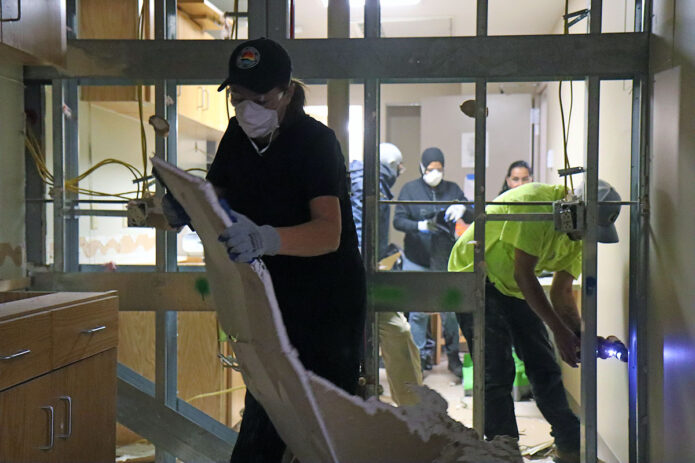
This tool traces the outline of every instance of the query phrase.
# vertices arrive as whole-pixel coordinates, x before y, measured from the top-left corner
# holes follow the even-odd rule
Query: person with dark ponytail
[[[366,281],[351,206],[345,161],[334,131],[304,113],[305,87],[292,76],[291,60],[285,49],[273,40],[262,38],[241,43],[232,53],[229,63],[229,76],[220,86],[220,91],[228,88],[235,113],[221,141],[207,178],[226,202],[235,223],[220,235],[232,260],[244,263],[261,256],[270,273],[282,318],[290,341],[304,367],[351,394],[357,391],[366,306]],[[271,463],[284,461],[286,446],[261,404],[247,390],[243,418],[231,459],[232,463]]]
[[[517,187],[523,184],[532,182],[533,181],[531,168],[526,161],[520,160],[511,163],[499,194],[501,194],[509,190]]]

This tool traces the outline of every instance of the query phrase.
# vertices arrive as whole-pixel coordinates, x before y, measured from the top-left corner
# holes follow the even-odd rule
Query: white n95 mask
[[[245,100],[235,106],[235,111],[238,123],[247,136],[252,139],[265,137],[270,134],[279,127],[278,114],[276,110],[272,109],[268,109],[250,100]]]
[[[443,178],[443,174],[441,170],[436,169],[425,173],[423,176],[423,180],[432,188],[436,187],[441,182]]]

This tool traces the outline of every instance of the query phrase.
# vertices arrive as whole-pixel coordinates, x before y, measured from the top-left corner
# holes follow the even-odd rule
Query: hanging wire
[[[147,176],[147,143],[143,112],[143,97],[144,87],[142,84],[138,84],[137,89],[137,96],[140,126],[141,145],[143,169],[142,171],[143,179]],[[142,8],[138,20],[138,39],[143,41],[145,33],[145,15],[148,2],[143,2]],[[147,182],[143,182],[143,187],[142,196],[145,197],[150,196],[149,186]]]
[[[561,116],[563,141],[564,169],[570,169],[570,164],[568,152],[568,144],[573,104],[573,82],[569,80],[570,88],[570,104],[568,114],[567,123],[565,123],[565,117],[562,93],[563,81],[560,79],[558,86],[558,97]],[[569,34],[568,16],[569,0],[565,0],[565,13],[563,17],[563,34]],[[574,190],[572,175],[564,175],[564,185],[566,194]],[[568,181],[571,189],[568,189]]]
[[[149,187],[151,182],[147,182],[147,144],[143,110],[143,105],[145,86],[137,84],[137,93],[138,109],[139,115],[143,170],[142,171],[128,162],[113,158],[104,159],[77,176],[64,181],[63,189],[67,191],[89,196],[104,197],[114,197],[126,200],[137,199],[151,195]],[[118,165],[127,169],[133,176],[136,190],[116,193],[109,193],[80,187],[79,183],[99,169],[108,165]],[[54,177],[45,162],[46,157],[37,138],[31,130],[30,125],[26,124],[24,143],[28,153],[32,159],[41,180],[52,189],[56,187]],[[144,3],[138,19],[138,39],[144,39],[145,31],[146,3]],[[206,173],[205,169],[197,168],[185,169],[190,172],[195,171]],[[238,0],[235,0],[235,12],[238,7]],[[235,31],[238,38],[238,28]],[[143,184],[141,188],[139,183]]]
[[[126,162],[117,159],[109,158],[101,161],[81,174],[74,178],[65,180],[63,187],[66,191],[73,192],[90,196],[107,197],[116,197],[122,199],[129,200],[134,198],[127,196],[134,194],[139,198],[140,192],[139,184],[136,191],[132,191],[117,193],[108,193],[79,187],[79,182],[83,180],[97,170],[107,165],[119,165],[125,167],[133,176],[135,180],[140,179],[143,175],[137,168]],[[41,180],[50,187],[55,188],[54,176],[48,168],[45,162],[45,155],[42,151],[38,140],[27,124],[24,140],[27,150],[33,161]]]

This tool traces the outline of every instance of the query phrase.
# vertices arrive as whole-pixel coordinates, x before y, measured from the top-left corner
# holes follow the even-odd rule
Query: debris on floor
[[[144,463],[154,461],[155,453],[155,449],[154,445],[146,441],[139,441],[126,445],[117,447],[116,452],[116,462],[121,463]]]
[[[475,431],[452,419],[447,412],[448,402],[433,390],[423,387],[418,389],[422,399],[418,406],[397,408],[374,399],[367,401],[349,395],[331,383],[308,372],[301,363],[287,336],[268,271],[260,260],[254,260],[250,265],[231,262],[218,238],[219,234],[233,222],[219,204],[212,185],[158,159],[152,159],[154,167],[163,182],[188,213],[195,228],[204,245],[207,274],[220,323],[225,332],[234,339],[233,349],[247,388],[261,403],[272,420],[278,433],[299,461],[342,462],[352,461],[369,462],[398,461],[402,463],[427,461],[473,463],[521,463],[522,459],[515,439],[499,437],[490,442],[480,439]]]

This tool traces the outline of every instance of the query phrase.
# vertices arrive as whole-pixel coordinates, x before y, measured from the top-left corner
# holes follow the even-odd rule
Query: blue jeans
[[[427,325],[429,321],[429,314],[424,312],[410,312],[408,320],[410,324],[412,337],[415,344],[420,352],[421,357],[431,353],[427,351],[426,347],[427,335]],[[455,313],[451,312],[441,312],[442,323],[446,347],[446,351],[448,355],[458,354],[459,350],[459,328]],[[428,271],[430,270],[411,261],[402,254],[403,264],[402,271]]]

